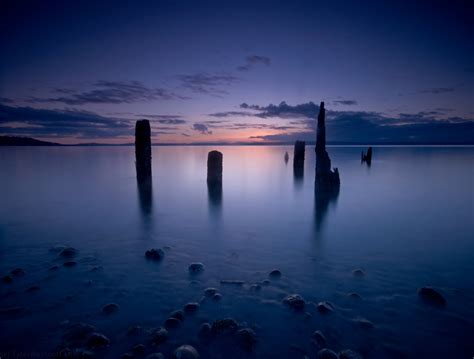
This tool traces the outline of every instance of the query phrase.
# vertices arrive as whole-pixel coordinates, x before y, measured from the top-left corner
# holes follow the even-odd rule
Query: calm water
[[[167,356],[180,344],[193,344],[204,358],[302,358],[305,352],[312,358],[316,353],[310,337],[317,328],[326,335],[329,347],[336,351],[349,348],[360,352],[365,358],[408,357],[472,357],[474,353],[474,148],[375,148],[372,168],[360,164],[360,147],[328,147],[333,165],[339,167],[342,188],[336,198],[326,199],[315,196],[314,179],[315,157],[313,147],[307,147],[304,176],[294,177],[291,147],[217,147],[224,155],[223,193],[208,190],[206,180],[207,147],[153,147],[153,188],[138,187],[135,174],[133,147],[49,148],[0,148],[0,275],[20,266],[27,274],[10,284],[0,283],[0,309],[21,305],[26,310],[15,316],[0,312],[0,352],[17,351],[48,352],[60,345],[67,321],[90,323],[112,340],[110,348],[98,353],[98,357],[117,358],[138,343],[147,344],[146,336],[127,337],[128,326],[139,325],[146,329],[162,325],[170,312],[202,297],[204,288],[217,287],[222,295],[221,302],[203,301],[199,313],[186,318],[181,328],[170,331],[170,340],[159,349]],[[200,322],[229,317],[255,329],[259,341],[253,354],[217,344],[201,344],[196,335]],[[49,271],[50,266],[63,263],[50,249],[61,244],[77,248],[77,267]],[[440,289],[447,301],[447,308],[436,308],[418,300],[417,288],[428,285]],[[307,315],[291,311],[280,302],[287,294],[297,293],[305,297]],[[146,261],[143,252],[151,247],[165,248],[165,259],[159,264]],[[255,291],[251,284],[263,282],[274,267],[282,270],[282,277]],[[320,315],[313,303],[329,301],[335,305],[334,314]],[[204,273],[190,277],[187,266],[196,260],[205,264]],[[101,307],[110,301],[121,305],[117,314],[102,316]],[[363,329],[353,320],[359,316],[374,322],[374,329]],[[364,268],[366,275],[361,279],[351,275],[354,268]],[[244,280],[244,286],[221,284],[221,280]],[[357,300],[346,295],[356,291],[363,299]],[[290,152],[290,162],[284,163],[284,151]],[[34,284],[39,290],[25,291]]]

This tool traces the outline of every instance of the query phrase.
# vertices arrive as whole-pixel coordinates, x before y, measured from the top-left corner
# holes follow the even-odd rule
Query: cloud
[[[453,87],[436,87],[438,88],[434,88],[426,89],[419,92],[423,93],[440,94],[452,92],[455,90]]]
[[[7,104],[7,103],[9,104],[14,102],[13,100],[8,98],[2,97],[0,97],[0,103]]]
[[[351,106],[356,105],[359,103],[355,100],[334,100],[333,103],[335,105],[342,105]]]
[[[194,93],[211,95],[220,97],[229,93],[221,88],[224,86],[228,86],[240,81],[240,78],[230,74],[209,74],[204,72],[189,75],[191,74],[185,74],[177,75],[177,78],[180,82],[182,87],[191,91]]]
[[[254,116],[262,118],[278,117],[281,118],[291,118],[300,117],[313,118],[317,117],[319,110],[319,106],[312,102],[305,103],[292,106],[283,101],[279,105],[275,105],[271,104],[267,106],[251,105],[244,103],[240,104],[240,108],[258,111]]]
[[[150,88],[137,81],[119,82],[121,81],[97,81],[92,86],[92,88],[84,91],[67,88],[56,88],[53,92],[59,95],[55,97],[43,98],[32,97],[28,101],[32,103],[62,103],[68,105],[103,104],[116,104],[140,102],[146,102],[158,100],[180,100],[189,99],[189,97],[180,95],[163,88]]]
[[[251,55],[246,58],[246,63],[243,65],[237,67],[236,69],[239,71],[248,71],[252,69],[256,66],[259,65],[270,66],[271,64],[271,60],[269,57],[257,55]]]
[[[212,131],[209,130],[208,126],[202,123],[195,123],[192,128],[194,130],[203,134],[212,134]]]
[[[236,111],[227,111],[225,112],[220,112],[208,114],[208,116],[220,118],[227,117],[247,116],[254,116],[256,115],[250,112]]]

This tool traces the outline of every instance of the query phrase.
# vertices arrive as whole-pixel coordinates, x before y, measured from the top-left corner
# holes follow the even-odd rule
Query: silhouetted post
[[[340,185],[340,181],[338,169],[331,170],[331,162],[328,154],[326,150],[325,114],[324,102],[321,102],[319,111],[317,127],[316,144],[315,150],[316,152],[316,181],[318,188],[331,191],[336,188],[338,189]]]
[[[208,153],[207,168],[207,182],[212,184],[215,183],[222,183],[223,159],[223,154],[220,152],[215,150]]]
[[[145,179],[151,177],[152,173],[151,160],[151,134],[150,125],[148,120],[139,120],[136,122],[135,135],[135,147],[136,161],[137,179]]]
[[[305,143],[306,142],[297,140],[295,143],[294,148],[294,161],[293,163],[295,167],[300,167],[304,166],[305,154]]]
[[[372,155],[372,147],[369,147],[367,151],[367,154],[364,154],[364,152],[362,152],[361,159],[361,163],[366,162],[369,167],[371,165]]]

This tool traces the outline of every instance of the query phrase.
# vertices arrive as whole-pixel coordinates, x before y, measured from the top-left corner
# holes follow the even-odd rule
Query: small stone
[[[141,344],[136,344],[132,349],[133,353],[136,355],[143,355],[145,353],[146,349],[145,345]]]
[[[110,341],[106,336],[100,333],[95,332],[90,335],[90,336],[87,343],[89,348],[100,348],[109,345]]]
[[[238,324],[234,319],[230,318],[225,318],[223,319],[219,319],[214,321],[211,327],[211,330],[213,334],[218,335],[226,335],[233,334],[237,331],[238,325]]]
[[[60,251],[59,254],[62,257],[67,258],[71,258],[75,256],[77,252],[76,249],[75,249],[71,247],[66,247]]]
[[[283,299],[283,303],[295,310],[303,310],[305,306],[305,302],[303,298],[300,295],[296,294],[292,294],[290,295],[289,295]]]
[[[353,276],[358,277],[364,277],[365,275],[365,273],[363,269],[359,268],[352,270],[352,272]]]
[[[256,334],[252,329],[248,328],[244,328],[237,331],[236,335],[238,342],[244,349],[249,351],[253,349],[257,342],[257,338]]]
[[[362,328],[366,330],[372,329],[374,326],[374,324],[370,321],[364,318],[359,317],[359,318],[354,319],[354,322],[360,326]]]
[[[348,297],[352,298],[353,299],[361,299],[361,297],[358,293],[352,292],[350,293],[348,293]]]
[[[215,301],[220,301],[222,299],[222,295],[219,293],[217,293],[211,298]]]
[[[109,303],[105,305],[104,305],[101,310],[103,314],[109,315],[113,314],[117,312],[119,308],[119,305],[115,303]]]
[[[167,318],[164,324],[167,329],[173,329],[177,328],[181,325],[181,321],[175,318]]]
[[[347,349],[340,352],[339,353],[339,359],[363,359],[361,355],[353,350]]]
[[[184,311],[191,314],[197,312],[199,308],[199,303],[193,302],[189,302],[191,303],[187,303],[184,307]]]
[[[312,334],[312,340],[317,344],[319,348],[325,348],[326,346],[327,341],[326,338],[321,331],[317,330]]]
[[[73,261],[67,261],[63,263],[63,266],[66,267],[73,267],[77,265],[77,262]]]
[[[157,345],[161,344],[167,341],[168,337],[168,331],[164,328],[158,328],[153,334],[153,342]]]
[[[202,340],[208,340],[211,335],[211,325],[208,323],[202,323],[198,331],[198,337]]]
[[[63,339],[67,342],[72,343],[82,343],[89,335],[89,334],[93,333],[96,329],[94,326],[84,323],[76,323],[71,325],[67,328],[65,335],[64,333]]]
[[[326,314],[330,313],[334,311],[334,306],[329,302],[325,301],[317,303],[317,307],[318,311],[322,314]]]
[[[218,290],[215,288],[209,287],[211,288],[206,288],[204,291],[205,296],[208,297],[213,297],[217,292],[218,294]]]
[[[185,314],[183,310],[174,310],[170,315],[171,318],[174,318],[179,320],[182,321],[185,319]]]
[[[58,265],[54,265],[50,267],[49,270],[50,271],[55,271],[59,270],[59,266]]]
[[[329,349],[325,348],[320,350],[319,350],[317,354],[317,359],[338,359],[338,355],[333,351]]]
[[[177,348],[173,354],[173,358],[176,359],[199,359],[199,355],[197,351],[193,346],[187,345],[183,345],[178,348]]]
[[[34,285],[26,289],[26,292],[30,292],[28,293],[39,291],[40,289],[41,288],[37,285]]]
[[[128,328],[127,333],[128,336],[135,336],[141,333],[143,329],[142,328],[141,326],[136,325]]]
[[[251,290],[249,291],[259,292],[262,288],[263,287],[259,284],[252,284],[249,289]]]
[[[422,300],[429,304],[436,306],[443,307],[447,304],[445,299],[438,291],[431,287],[423,287],[418,290],[418,293]]]
[[[10,271],[11,275],[15,276],[16,277],[21,277],[25,275],[27,273],[21,268],[16,268]]]
[[[165,359],[164,355],[161,353],[154,353],[149,355],[145,358],[148,359]]]
[[[10,275],[4,275],[6,276],[2,277],[2,281],[5,283],[9,284],[12,283],[13,279]]]
[[[161,249],[151,248],[153,249],[150,249],[145,252],[145,257],[149,260],[157,261],[161,260],[164,256],[165,254],[163,250]]]
[[[269,274],[269,277],[275,279],[280,278],[282,274],[280,270],[276,269],[272,270]]]
[[[188,268],[188,271],[192,274],[196,274],[200,273],[204,270],[204,266],[203,264],[199,262],[194,262],[196,263],[191,263]]]

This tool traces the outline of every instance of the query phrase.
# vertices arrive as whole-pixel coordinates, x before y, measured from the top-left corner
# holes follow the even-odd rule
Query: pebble
[[[133,359],[134,357],[135,356],[131,353],[124,353],[123,355],[122,353],[121,359]]]
[[[173,358],[176,359],[198,359],[199,355],[197,351],[193,346],[189,345],[183,345],[178,348],[177,348],[173,354]]]
[[[326,338],[322,332],[318,330],[316,330],[312,335],[312,340],[317,344],[319,348],[325,348],[326,346],[327,341]]]
[[[154,353],[149,355],[145,358],[148,359],[165,359],[164,355],[161,353]]]
[[[333,351],[329,349],[325,348],[318,351],[317,355],[317,359],[338,359],[338,355]]]
[[[167,318],[164,323],[164,326],[168,329],[173,329],[177,328],[181,325],[181,321],[175,318],[170,317],[172,318]]]
[[[16,277],[21,277],[25,275],[27,273],[21,268],[16,268],[12,270],[11,270],[10,274]]]
[[[360,277],[364,277],[365,275],[365,273],[363,269],[359,268],[352,270],[352,272],[353,276]]]
[[[295,310],[303,310],[305,306],[305,302],[303,298],[300,295],[296,294],[292,294],[290,295],[289,295],[283,299],[283,303]]]
[[[348,297],[352,298],[353,299],[362,299],[360,295],[358,293],[352,292],[350,293],[348,293]]]
[[[63,266],[66,267],[73,267],[77,265],[77,262],[73,261],[67,261],[63,263]]]
[[[110,341],[106,336],[100,333],[95,332],[90,335],[90,336],[87,343],[89,348],[100,348],[109,345]]]
[[[119,305],[115,303],[109,303],[103,306],[101,312],[107,315],[108,315],[112,314],[118,311],[119,307]]]
[[[152,248],[152,249],[147,250],[145,253],[145,257],[150,260],[157,261],[161,260],[164,256],[165,254],[163,250],[161,249]]]
[[[421,298],[423,300],[427,303],[433,305],[442,307],[446,305],[446,301],[445,299],[438,291],[431,287],[423,287],[418,289],[418,294]]]
[[[185,319],[185,314],[183,310],[175,310],[170,314],[170,318],[174,318],[179,320],[182,321]]]
[[[372,329],[374,326],[374,324],[370,321],[364,318],[359,317],[359,318],[354,319],[354,322],[358,324],[361,328],[368,330],[368,329]]]
[[[141,344],[136,344],[132,349],[133,353],[136,355],[143,355],[145,353],[146,349],[145,345]]]
[[[66,258],[71,258],[75,256],[77,252],[75,248],[69,247],[64,247],[59,253],[60,256]]]
[[[275,278],[280,278],[282,274],[280,270],[276,269],[272,270],[269,274],[269,277],[272,278],[277,279]]]
[[[26,292],[35,292],[40,290],[40,287],[38,285],[34,285],[26,289]]]
[[[168,331],[164,328],[159,327],[153,334],[153,342],[157,345],[161,344],[167,341],[168,337]]]
[[[257,338],[256,334],[252,329],[248,328],[245,328],[238,330],[236,334],[237,339],[240,346],[249,351],[253,349],[257,342]]]
[[[128,328],[127,333],[128,336],[134,336],[140,334],[142,331],[142,327],[137,325],[136,325]]]
[[[204,289],[204,293],[206,297],[213,297],[217,292],[218,294],[218,290],[215,288],[211,287]]]
[[[206,323],[202,323],[198,331],[198,337],[203,340],[206,340],[210,338],[211,334],[211,326],[209,323],[205,322]]]
[[[193,274],[197,274],[202,272],[203,270],[204,272],[204,266],[203,264],[199,262],[194,262],[196,263],[191,263],[188,268],[189,273]]]
[[[59,266],[58,265],[54,265],[50,267],[49,270],[51,271],[55,271],[59,270]]]
[[[219,293],[217,293],[211,298],[215,301],[220,301],[222,299],[222,295]]]
[[[2,277],[2,281],[5,283],[9,284],[12,283],[13,279],[10,275],[4,275],[6,276]]]
[[[340,352],[339,353],[339,359],[363,359],[361,355],[353,350],[347,349]]]
[[[86,340],[89,335],[90,334],[96,331],[96,329],[94,326],[84,323],[79,322],[68,326],[68,327],[63,337],[64,340],[69,343],[77,343],[82,344],[84,340]]]
[[[238,323],[232,318],[223,318],[225,319],[220,319],[216,320],[212,323],[211,330],[213,334],[218,335],[226,335],[233,334],[237,331],[238,327]]]
[[[325,301],[317,303],[317,307],[318,311],[322,314],[326,314],[330,313],[334,311],[334,306],[329,302]]]
[[[199,308],[199,303],[193,302],[189,302],[191,303],[187,303],[184,307],[184,312],[192,314],[193,313],[197,312]]]

